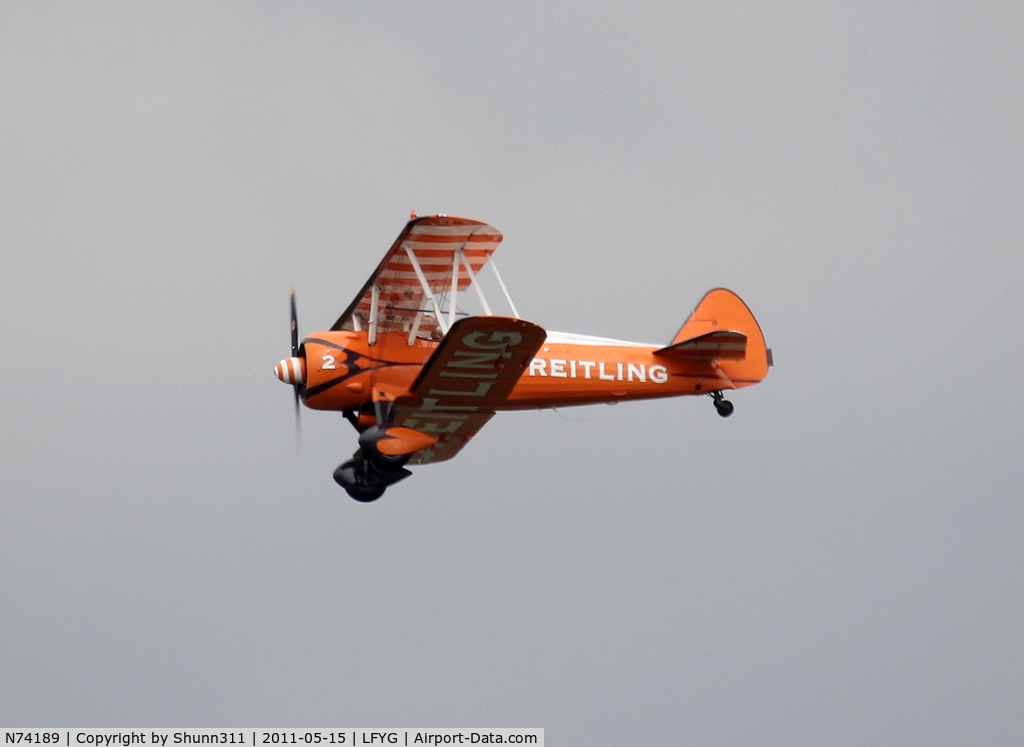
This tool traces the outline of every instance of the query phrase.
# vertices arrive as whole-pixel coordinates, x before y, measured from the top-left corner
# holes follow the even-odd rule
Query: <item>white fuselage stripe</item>
[[[600,346],[643,347],[648,347],[654,349],[660,349],[661,345],[620,340],[616,339],[552,331],[548,331],[545,344],[566,344]]]

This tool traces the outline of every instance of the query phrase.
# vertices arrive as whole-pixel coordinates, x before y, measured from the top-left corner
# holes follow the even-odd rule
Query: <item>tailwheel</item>
[[[716,391],[711,393],[714,403],[714,405],[719,415],[724,418],[730,416],[734,411],[734,404],[725,399],[720,391]]]

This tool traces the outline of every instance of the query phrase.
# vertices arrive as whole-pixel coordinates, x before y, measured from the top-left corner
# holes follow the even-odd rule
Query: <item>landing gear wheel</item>
[[[387,486],[379,485],[373,485],[361,486],[357,485],[355,486],[346,486],[345,489],[349,496],[358,502],[367,503],[375,501],[383,495]]]
[[[714,405],[719,415],[724,418],[730,416],[734,411],[734,405],[725,399],[720,391],[716,391],[711,393],[714,403]]]
[[[344,463],[337,468],[334,473],[334,479],[355,500],[364,503],[373,502],[382,496],[386,489],[387,483],[377,479],[368,461],[361,458],[355,458]]]
[[[354,458],[343,463],[334,472],[334,479],[355,500],[365,503],[373,502],[382,496],[387,487],[413,474],[408,470],[400,467],[392,469],[382,469],[366,458],[358,451]]]

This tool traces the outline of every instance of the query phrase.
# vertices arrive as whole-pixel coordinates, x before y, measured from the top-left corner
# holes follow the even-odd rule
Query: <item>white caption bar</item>
[[[91,728],[2,728],[0,746],[17,745],[24,747],[128,747],[135,745],[170,747],[185,745],[232,745],[256,747],[307,745],[356,747],[400,745],[404,747],[455,745],[525,745],[544,747],[544,728],[403,728],[397,729],[365,728],[281,729],[259,728],[207,729]]]

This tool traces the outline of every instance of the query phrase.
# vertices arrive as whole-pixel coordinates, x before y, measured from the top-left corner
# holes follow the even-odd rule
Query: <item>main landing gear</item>
[[[715,391],[710,393],[713,399],[714,405],[719,415],[724,418],[730,416],[734,411],[734,404],[725,399],[720,391]]]
[[[352,410],[345,410],[344,415],[360,434],[358,450],[353,454],[353,458],[341,464],[333,473],[334,480],[355,500],[364,503],[372,502],[381,497],[387,488],[412,474],[405,466],[418,444],[415,440],[409,445],[410,437],[420,436],[433,444],[433,439],[407,429],[386,427],[381,425],[360,425],[359,414]],[[375,402],[373,412],[376,423],[389,421],[387,406],[381,402]],[[400,443],[404,438],[406,453],[394,453],[397,449],[387,448],[383,452],[379,446],[383,443]]]
[[[334,472],[333,478],[354,500],[365,503],[373,502],[382,496],[387,487],[411,475],[411,471],[398,464],[390,463],[364,456],[360,449],[354,454],[354,458],[343,463]]]

